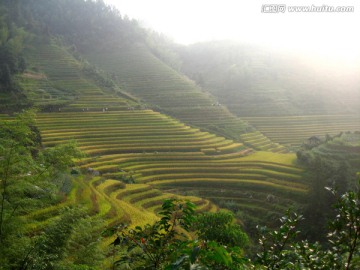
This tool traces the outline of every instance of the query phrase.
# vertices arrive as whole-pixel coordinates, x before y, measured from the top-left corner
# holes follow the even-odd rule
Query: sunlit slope
[[[139,180],[149,183],[165,190],[185,194],[190,194],[210,199],[218,205],[232,210],[247,226],[249,230],[255,229],[252,226],[262,220],[270,223],[274,219],[290,207],[296,208],[303,204],[306,197],[308,186],[302,179],[302,170],[294,166],[295,155],[291,154],[277,154],[266,152],[259,152],[245,157],[220,157],[209,160],[206,156],[196,162],[186,159],[173,161],[165,160],[156,164],[149,164],[130,165],[129,169],[133,169],[142,174]],[[170,168],[176,173],[171,173]]]
[[[312,116],[299,116],[277,117],[244,117],[243,119],[247,121],[257,128],[260,131],[273,141],[284,145],[295,146],[299,146],[306,140],[312,136],[317,136],[322,137],[327,134],[331,135],[335,135],[341,132],[350,131],[360,131],[360,115],[314,115]]]
[[[107,108],[109,110],[122,110],[128,108],[132,104],[128,99],[120,97],[116,87],[108,88],[102,85],[95,73],[90,73],[94,70],[84,61],[80,61],[74,58],[66,49],[63,45],[59,45],[56,41],[45,42],[35,41],[26,52],[26,57],[29,64],[28,71],[18,78],[19,83],[23,87],[28,98],[36,106],[48,111],[101,111]]]
[[[71,139],[76,139],[81,150],[93,155],[127,153],[166,152],[172,151],[183,152],[194,152],[213,148],[215,153],[232,152],[242,149],[247,149],[243,145],[224,138],[213,135],[207,132],[201,132],[197,129],[185,125],[173,119],[150,110],[140,111],[130,111],[95,113],[79,113],[75,115],[64,113],[58,113],[55,115],[41,114],[39,117],[39,126],[42,130],[43,138],[43,145],[50,146],[60,142],[65,142]]]
[[[307,194],[307,184],[302,181],[302,170],[295,166],[295,154],[277,154],[269,152],[259,152],[252,154],[250,149],[241,144],[183,124],[172,118],[150,110],[133,110],[129,111],[109,112],[56,113],[40,114],[38,118],[38,125],[41,131],[44,146],[48,147],[73,139],[77,141],[80,149],[89,155],[78,164],[85,171],[95,172],[101,175],[103,183],[91,187],[108,201],[108,208],[115,209],[112,205],[123,204],[122,216],[131,218],[132,214],[126,212],[126,203],[141,209],[145,209],[151,213],[160,207],[162,201],[172,193],[202,197],[212,199],[218,203],[224,203],[235,200],[238,208],[245,212],[242,218],[252,220],[262,217],[258,214],[268,212],[274,214],[281,214],[284,207],[293,204],[299,206]],[[199,209],[214,210],[214,206],[206,200],[198,200]],[[120,186],[122,182],[128,183],[122,194]],[[268,196],[276,198],[272,203],[267,203]],[[264,212],[254,211],[253,207],[261,207]],[[131,195],[127,192],[128,188],[135,188]],[[253,198],[246,198],[250,193]]]

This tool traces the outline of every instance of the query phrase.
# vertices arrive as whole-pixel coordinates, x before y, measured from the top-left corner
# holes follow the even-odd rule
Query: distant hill
[[[177,49],[183,62],[182,70],[191,78],[215,96],[230,109],[230,111],[241,117],[248,116],[285,116],[310,115],[359,114],[360,100],[360,63],[354,66],[343,65],[319,58],[277,50],[259,46],[242,44],[228,41],[201,43]]]

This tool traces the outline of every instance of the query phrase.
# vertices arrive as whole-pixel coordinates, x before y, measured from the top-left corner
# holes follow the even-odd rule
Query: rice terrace
[[[269,47],[234,41],[201,41],[188,45],[180,44],[128,17],[113,1],[87,0],[35,0],[4,0],[0,5],[0,269],[357,269],[360,253],[355,239],[354,249],[344,249],[331,266],[324,260],[305,262],[285,254],[285,248],[294,248],[287,240],[291,235],[293,211],[304,216],[295,223],[303,233],[295,237],[320,246],[302,249],[312,251],[328,247],[326,226],[333,217],[335,198],[326,188],[344,199],[349,192],[357,191],[360,171],[360,60],[355,58],[338,72],[337,65],[330,62],[313,63],[303,54],[293,54]],[[267,230],[282,228],[271,236],[275,243],[270,252],[274,257],[259,256],[262,250],[257,237]],[[228,223],[216,231],[217,226],[227,214]],[[359,209],[359,199],[354,199],[357,213]],[[228,231],[232,232],[220,237],[220,231]],[[286,239],[281,249],[276,243]],[[204,230],[207,225],[213,233]]]

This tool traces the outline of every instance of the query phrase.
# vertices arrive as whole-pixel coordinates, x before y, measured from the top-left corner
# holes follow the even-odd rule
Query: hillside
[[[285,148],[267,138],[264,133],[275,141],[287,144],[297,143],[315,133],[310,132],[293,139],[291,133],[283,133],[283,140],[272,134],[271,130],[281,130],[276,126],[271,126],[267,129],[252,118],[244,118],[258,128],[260,132],[233,114],[213,96],[187,77],[168,65],[157,56],[141,34],[141,30],[137,24],[122,18],[113,10],[103,5],[102,12],[110,16],[103,20],[100,12],[96,17],[100,25],[116,24],[122,27],[117,33],[99,32],[103,39],[94,39],[93,34],[100,30],[82,24],[99,3],[82,7],[80,2],[75,7],[84,11],[83,21],[77,21],[67,13],[67,27],[58,28],[58,21],[63,19],[45,16],[39,22],[39,26],[32,26],[29,31],[37,30],[36,37],[24,47],[23,54],[28,65],[24,73],[16,75],[15,79],[27,100],[41,109],[38,125],[42,135],[44,146],[49,147],[74,139],[78,142],[80,149],[91,156],[85,161],[81,161],[81,167],[85,170],[90,167],[102,175],[104,179],[133,182],[161,188],[167,191],[187,194],[192,185],[203,185],[214,186],[214,194],[208,190],[205,194],[199,190],[192,191],[197,195],[208,197],[219,203],[232,202],[237,211],[246,213],[240,219],[257,219],[264,202],[269,195],[277,197],[275,204],[281,205],[283,199],[288,202],[302,204],[304,195],[309,188],[307,182],[301,179],[302,169],[296,166],[295,154],[271,154],[275,152],[287,153]],[[42,6],[31,2],[26,4],[23,13],[27,9],[39,14],[46,14],[44,7],[53,10],[55,2],[50,1]],[[256,52],[252,50],[243,52],[243,58],[253,63],[263,61],[263,51]],[[251,83],[257,83],[260,73],[253,71]],[[213,182],[222,182],[221,194],[217,194],[218,188]],[[76,29],[82,25],[87,29],[80,35]],[[285,209],[280,208],[270,210],[278,214]],[[238,202],[237,195],[241,193],[246,197]],[[353,126],[357,119],[351,119],[348,127]],[[64,0],[60,10],[68,9]],[[110,39],[114,41],[111,46],[104,46]],[[247,102],[253,109],[257,103]],[[38,30],[44,31],[44,23],[48,24],[45,33]],[[51,33],[64,36],[54,38]],[[338,125],[332,132],[339,132]],[[296,128],[300,125],[292,120]],[[240,192],[245,185],[247,190]],[[230,197],[227,192],[234,193]],[[274,93],[274,98],[280,96]],[[204,67],[203,72],[209,71]]]
[[[330,58],[327,63],[317,55],[318,58],[291,52],[277,50],[264,47],[223,41],[224,42],[201,43],[178,49],[183,63],[184,72],[220,99],[222,103],[226,104],[232,112],[241,117],[252,116],[284,116],[307,115],[352,114],[358,114],[359,89],[360,79],[358,74],[360,63],[345,63],[340,72],[337,68],[341,63],[333,63]],[[255,110],[257,106],[261,106],[262,110]]]
[[[84,61],[78,60],[62,45],[54,40],[47,42],[35,40],[28,49],[25,50],[26,59],[30,64],[27,71],[22,76],[18,76],[18,82],[23,89],[28,100],[41,110],[46,111],[59,111],[63,110],[70,111],[102,111],[106,108],[110,110],[126,110],[126,109],[140,104],[129,96],[127,96],[118,88],[104,77],[94,68]]]
[[[157,221],[163,200],[171,198],[190,201],[197,205],[197,212],[215,213],[222,209],[230,210],[241,225],[251,237],[256,236],[256,225],[276,226],[279,218],[289,209],[302,211],[310,209],[315,188],[323,179],[312,178],[318,173],[302,159],[315,152],[335,160],[338,151],[351,165],[350,185],[354,180],[353,174],[360,171],[358,156],[359,139],[356,133],[334,136],[342,131],[359,129],[358,102],[349,96],[345,111],[340,109],[338,96],[323,102],[327,105],[319,108],[320,97],[316,96],[306,107],[300,104],[312,90],[305,91],[303,97],[289,94],[296,92],[304,67],[289,71],[281,78],[280,71],[290,63],[264,65],[264,51],[246,50],[240,59],[248,61],[249,78],[237,77],[227,81],[231,87],[220,86],[230,62],[226,61],[221,65],[197,62],[196,56],[190,68],[183,51],[170,51],[185,60],[183,75],[165,56],[158,45],[149,43],[157,38],[101,1],[66,0],[32,1],[18,0],[16,5],[6,0],[1,12],[12,24],[0,19],[1,34],[12,28],[19,33],[7,38],[7,46],[24,33],[15,58],[10,61],[19,64],[8,77],[1,75],[0,102],[0,129],[9,141],[15,140],[18,134],[9,132],[12,123],[18,123],[15,116],[24,108],[36,107],[36,121],[32,120],[18,132],[27,132],[22,147],[33,150],[26,157],[40,163],[35,168],[22,168],[16,177],[25,181],[38,171],[48,177],[39,187],[34,179],[25,190],[15,189],[14,193],[35,204],[28,210],[22,210],[15,214],[25,225],[21,232],[26,242],[24,246],[29,247],[42,236],[42,232],[59,227],[63,220],[81,212],[82,227],[72,227],[65,222],[61,228],[70,240],[66,244],[76,250],[77,233],[81,236],[91,235],[91,244],[105,254],[100,268],[109,266],[115,258],[108,247],[115,237],[100,237],[101,231],[124,223],[133,228]],[[47,174],[46,159],[41,152],[49,153],[51,166],[62,161],[62,146],[70,142],[83,152],[84,156],[70,157],[60,174]],[[328,133],[326,144],[297,154],[290,152],[311,136],[316,137]],[[318,83],[309,73],[303,87]],[[251,88],[237,93],[235,81]],[[69,264],[76,260],[69,251],[63,258]],[[6,196],[6,181],[1,181],[3,203]],[[269,74],[277,72],[278,80],[273,80]],[[191,69],[197,69],[203,73],[189,74]],[[333,114],[328,113],[327,106],[334,107]],[[336,179],[338,185],[345,179]],[[27,64],[20,69],[22,60]],[[81,11],[83,16],[74,16]],[[81,250],[87,245],[82,243]]]
[[[290,200],[292,204],[298,202],[293,200],[294,192],[299,194],[299,199],[307,188],[306,183],[291,183],[300,179],[301,170],[294,165],[294,154],[276,156],[269,153],[254,155],[250,162],[241,158],[253,152],[245,145],[186,125],[161,113],[142,109],[133,102],[123,97],[119,97],[98,86],[83,74],[82,65],[63,48],[53,43],[43,44],[40,51],[29,51],[29,58],[38,71],[47,78],[47,82],[62,89],[67,88],[77,90],[73,92],[74,98],[61,106],[46,108],[53,113],[48,114],[42,113],[38,115],[38,126],[41,132],[44,146],[49,147],[75,139],[82,150],[91,156],[81,162],[81,169],[91,168],[101,174],[103,181],[110,180],[109,185],[122,181],[161,188],[175,193],[188,194],[185,189],[171,187],[171,183],[191,183],[199,186],[210,182],[216,195],[218,188],[213,182],[218,181],[223,182],[222,193],[216,196],[216,200],[230,201],[226,189],[233,193],[235,189],[242,193],[243,186],[248,187],[244,195],[258,198],[252,202],[262,204],[269,193],[277,194],[279,204],[280,198],[285,196],[284,200]],[[243,210],[245,214],[242,219],[258,219],[258,212],[251,212],[251,206],[248,210]],[[159,207],[161,200],[156,197],[162,194],[158,192],[151,195],[146,195],[147,201],[152,197]],[[37,89],[36,84],[27,83],[28,90],[33,92]],[[201,197],[208,197],[199,190],[192,192]],[[186,80],[173,71],[173,75],[181,78],[180,82]],[[45,100],[56,103],[57,97]],[[289,194],[285,195],[280,191],[289,189]],[[179,104],[189,105],[180,99]],[[281,214],[281,208],[273,213]],[[187,100],[187,91],[182,96]],[[43,98],[37,102],[44,102]],[[273,157],[274,161],[268,163]],[[155,63],[159,65],[159,59]]]
[[[16,75],[16,82],[22,89],[27,100],[42,110],[38,117],[38,125],[45,147],[50,147],[75,139],[81,149],[90,156],[78,165],[86,172],[90,168],[102,176],[103,185],[94,185],[90,200],[100,200],[105,205],[111,205],[102,189],[111,190],[110,186],[123,182],[128,183],[131,190],[138,190],[131,185],[140,185],[138,204],[141,210],[141,197],[146,198],[144,204],[152,207],[150,213],[159,206],[168,193],[190,194],[188,185],[211,185],[214,191],[204,193],[199,189],[192,192],[198,196],[210,199],[226,206],[226,202],[232,202],[238,208],[243,205],[241,220],[259,220],[261,208],[265,213],[267,208],[262,205],[270,193],[277,198],[274,204],[281,205],[283,200],[293,204],[302,203],[302,199],[308,187],[301,179],[302,170],[296,167],[294,154],[287,155],[266,153],[253,155],[249,160],[241,158],[254,152],[254,149],[286,152],[284,148],[272,142],[229,112],[225,106],[220,106],[213,97],[155,56],[146,44],[135,40],[132,47],[125,42],[119,49],[90,46],[84,47],[77,43],[78,49],[74,49],[62,39],[39,35],[22,50],[27,63],[27,68],[24,73]],[[219,181],[224,185],[221,193],[217,194],[218,186],[214,183]],[[271,209],[273,214],[280,215],[284,208]],[[214,205],[204,201],[209,209],[217,209]],[[92,210],[97,206],[89,200],[88,205]],[[235,198],[241,193],[245,197],[239,201]],[[98,183],[95,178],[88,183]],[[183,182],[183,188],[175,187]],[[133,198],[138,192],[131,192]],[[258,211],[253,211],[253,207],[258,207]],[[129,212],[127,218],[132,219]],[[234,194],[229,197],[228,192]],[[247,131],[252,131],[243,136]]]
[[[339,70],[339,63],[319,58],[288,52],[283,52],[259,46],[246,45],[233,42],[200,43],[177,49],[183,61],[182,70],[201,86],[212,93],[220,102],[228,107],[230,111],[256,128],[273,141],[292,147],[297,147],[311,136],[323,136],[342,131],[358,131],[360,122],[359,115],[360,88],[359,63],[347,63]]]
[[[226,107],[218,106],[216,101],[210,94],[205,92],[186,77],[170,67],[154,56],[146,46],[139,44],[129,47],[124,47],[120,50],[91,50],[85,54],[87,59],[93,64],[98,66],[115,77],[121,87],[139,98],[150,107],[170,115],[182,121],[217,133],[227,137],[238,139],[238,135],[244,133],[251,128],[238,118],[231,114]]]

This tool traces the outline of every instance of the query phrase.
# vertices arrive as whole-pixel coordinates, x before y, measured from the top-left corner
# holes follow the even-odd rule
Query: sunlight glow
[[[277,48],[310,51],[326,56],[332,56],[350,60],[356,58],[360,58],[360,39],[357,33],[357,27],[360,23],[360,1],[354,1],[326,0],[322,2],[311,0],[278,1],[260,0],[243,1],[237,0],[135,0],[106,0],[107,3],[116,6],[122,15],[127,15],[140,21],[144,26],[163,33],[172,38],[176,43],[189,44],[204,41],[230,39],[248,43],[254,43],[272,46]],[[353,12],[288,12],[292,6],[314,6],[319,8],[324,5],[329,7],[348,6],[353,7]],[[266,13],[262,11],[263,7],[271,4],[286,4],[285,12]]]

